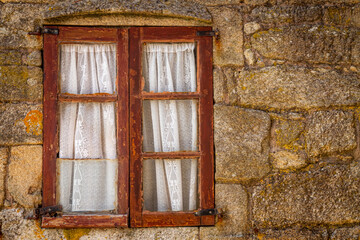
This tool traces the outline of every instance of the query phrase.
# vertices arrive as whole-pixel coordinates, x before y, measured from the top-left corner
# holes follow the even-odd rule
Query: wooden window
[[[197,31],[211,31],[210,27],[141,27],[119,28],[62,27],[47,26],[59,30],[59,34],[44,34],[44,118],[43,183],[43,207],[63,205],[64,212],[58,217],[42,216],[42,227],[120,227],[185,226],[213,225],[215,220],[214,216],[198,216],[194,214],[200,210],[214,208],[213,116],[212,83],[212,38],[207,36],[198,36]],[[71,148],[78,143],[75,135],[67,134],[74,127],[69,118],[77,120],[85,117],[80,114],[80,109],[91,116],[91,109],[106,109],[105,105],[116,111],[110,120],[116,122],[116,148],[112,155],[108,143],[102,143],[101,154],[76,155]],[[70,61],[80,61],[80,55],[69,56],[69,60],[65,60],[66,50],[87,48],[87,55],[93,55],[94,49],[112,49],[112,55],[101,56],[99,62],[89,63],[88,69],[81,61],[76,64]],[[91,194],[101,195],[95,187],[87,194],[77,197],[79,184],[86,182],[86,177],[90,178],[88,186],[107,178],[108,197],[98,204],[93,203]],[[67,77],[68,71],[93,71],[98,80],[89,91],[80,91],[83,85],[75,86],[72,81],[90,81],[88,76]],[[94,131],[91,126],[100,124],[102,129],[110,124],[102,118],[105,113],[97,110],[101,122],[91,120],[80,124],[79,129],[85,132],[90,131],[98,135],[109,130]],[[109,73],[99,72],[100,65],[106,67],[113,63],[116,69]],[[105,74],[115,89],[104,88],[98,85],[104,84]],[[65,78],[77,90],[73,92],[66,88]],[[89,169],[86,174],[77,172],[78,166]],[[71,154],[64,154],[65,144],[70,146]],[[109,135],[104,135],[100,141],[109,141]],[[99,174],[92,169],[108,169]],[[85,205],[75,205],[80,201],[87,201]],[[90,134],[91,141],[99,136]],[[81,143],[77,149],[81,152]],[[174,125],[177,130],[171,130]],[[76,174],[81,178],[76,180]]]

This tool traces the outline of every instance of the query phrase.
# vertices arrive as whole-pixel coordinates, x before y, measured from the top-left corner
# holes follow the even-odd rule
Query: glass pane
[[[197,91],[196,70],[195,43],[147,43],[143,45],[143,55],[142,59],[143,73],[145,81],[144,91],[153,92],[193,92]]]
[[[63,212],[90,211],[108,211],[116,209],[117,175],[117,160],[64,160],[58,159],[57,174],[57,200],[58,204],[63,205]]]
[[[183,151],[197,151],[198,149],[198,100],[144,100],[143,105],[143,151],[148,152],[160,152]]]
[[[64,44],[60,46],[60,79],[61,91],[62,93],[81,94],[106,93],[112,94],[116,92],[115,81],[116,83],[116,44]]]
[[[115,120],[116,112],[115,103],[60,103],[60,124],[59,134],[60,146],[59,157],[62,158],[78,159],[85,158],[112,159],[117,158],[116,153],[116,127]]]
[[[198,172],[197,159],[155,159],[147,159],[143,161],[143,187],[144,209],[151,211],[189,211],[197,209],[199,200],[198,193]]]

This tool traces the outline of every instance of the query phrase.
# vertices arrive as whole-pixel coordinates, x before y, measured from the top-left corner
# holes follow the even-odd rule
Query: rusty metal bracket
[[[213,31],[197,31],[197,36],[211,36],[217,38],[215,39],[219,39],[220,35],[219,36],[219,31],[220,30],[216,29]]]
[[[34,209],[32,213],[25,217],[27,219],[38,219],[43,216],[53,216],[53,217],[57,215],[62,213],[62,207],[61,205],[57,205],[55,206],[51,206],[40,208],[38,208]]]
[[[35,35],[50,34],[57,35],[59,34],[59,30],[57,29],[47,28],[43,28],[39,27],[36,31],[27,33],[30,35]]]
[[[203,209],[193,213],[195,214],[193,215],[198,216],[204,216],[211,215],[220,216],[222,214],[222,210],[220,209],[215,208],[213,209]]]

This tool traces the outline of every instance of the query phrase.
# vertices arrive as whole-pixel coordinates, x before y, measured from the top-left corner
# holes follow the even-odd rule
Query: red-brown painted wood
[[[152,212],[144,211],[142,216],[143,218],[143,227],[154,227],[167,226],[171,227],[176,226],[199,226],[200,224],[200,217],[195,216],[194,213],[190,212]]]
[[[142,92],[142,96],[141,94],[142,99],[156,99],[160,100],[169,99],[177,99],[175,100],[182,99],[190,99],[199,98],[200,96],[200,94],[195,92],[186,92],[182,93],[172,92],[151,93],[146,92]]]
[[[59,94],[58,99],[61,102],[114,102],[118,100],[118,96],[113,94],[108,94],[104,93],[98,94],[70,94],[64,93],[66,94]]]
[[[119,158],[118,167],[118,214],[129,214],[129,96],[128,63],[128,29],[118,29],[117,58],[117,83],[119,95],[117,105],[117,134],[118,160]]]
[[[200,88],[201,96],[199,105],[200,107],[199,121],[200,130],[199,132],[201,157],[200,160],[200,205],[201,209],[207,209],[214,208],[214,174],[213,131],[213,92],[212,81],[213,83],[212,74],[212,37],[202,37],[198,42],[198,75],[200,83]],[[203,216],[201,219],[201,225],[214,225],[215,221],[215,216]]]
[[[188,151],[190,152],[146,152],[142,153],[142,158],[158,159],[167,159],[167,158],[171,159],[175,159],[192,158],[197,158],[201,156],[201,153],[199,152],[192,152]]]
[[[213,120],[212,65],[212,38],[195,36],[197,31],[211,31],[210,27],[176,27],[172,28],[160,27],[139,27],[130,30],[130,54],[131,108],[131,167],[130,178],[131,190],[130,204],[131,216],[130,223],[132,227],[171,226],[189,226],[214,225],[214,216],[209,216],[197,217],[193,213],[183,212],[149,212],[143,210],[142,201],[142,161],[149,159],[172,158],[195,158],[199,159],[199,183],[200,209],[214,208],[214,170],[213,147]],[[141,122],[141,101],[148,99],[199,99],[199,130],[200,152],[142,153],[141,152],[142,147]],[[185,42],[197,42],[197,81],[198,90],[194,93],[155,93],[142,91],[143,81],[141,74],[141,46],[146,42]]]
[[[44,174],[43,187],[43,206],[50,206],[56,204],[56,157],[58,149],[57,124],[57,99],[66,102],[117,102],[117,118],[118,162],[118,206],[117,213],[123,215],[100,215],[96,216],[82,215],[69,215],[59,218],[55,218],[49,217],[43,218],[43,227],[108,227],[127,226],[128,215],[129,173],[129,169],[128,118],[129,114],[128,103],[128,46],[127,29],[113,29],[69,27],[60,27],[60,35],[45,35],[44,39],[44,70],[45,74],[44,87],[44,164],[43,170]],[[61,40],[69,42],[87,41],[114,41],[117,45],[117,61],[118,65],[117,72],[117,81],[118,95],[105,93],[77,95],[75,94],[58,94],[57,83],[58,85],[58,45]]]
[[[58,145],[57,130],[57,87],[58,65],[57,35],[45,34],[44,37],[44,105],[43,112],[44,110],[43,129],[43,189],[42,187],[43,195],[43,201],[42,205],[43,207],[56,205],[56,162]],[[52,29],[56,27],[48,27]]]
[[[141,153],[142,149],[141,144],[142,137],[141,132],[141,118],[142,114],[140,93],[141,83],[140,78],[141,68],[141,58],[140,51],[141,53],[140,38],[140,28],[135,27],[130,29],[130,70],[129,74],[130,86],[130,227],[142,227],[142,164]]]
[[[127,227],[127,215],[64,215],[60,217],[42,217],[41,227],[46,228],[99,228],[122,227]]]
[[[93,27],[95,28],[87,27],[59,27],[59,41],[64,41],[79,42],[83,41],[94,42],[116,42],[117,40],[117,29],[115,28],[103,28]]]
[[[197,39],[201,37],[196,36],[196,32],[199,31],[209,31],[212,29],[208,27],[144,27],[142,30],[143,33],[142,37],[142,41],[147,41],[162,42],[167,41],[167,42],[171,41],[182,42],[189,40],[195,41],[193,40]]]

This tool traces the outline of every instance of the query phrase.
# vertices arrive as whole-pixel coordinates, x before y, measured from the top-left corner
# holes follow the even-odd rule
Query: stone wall
[[[360,0],[214,0],[178,1],[172,0],[107,1],[1,0],[0,5],[0,215],[2,238],[7,239],[222,239],[360,239],[360,12]],[[38,221],[23,218],[34,208],[41,204],[42,126],[42,37],[26,34],[45,23],[68,25],[109,25],[113,26],[130,25],[198,26],[209,25],[220,30],[220,38],[214,40],[214,89],[216,173],[216,206],[225,211],[214,227],[149,228],[131,229],[41,229]]]

